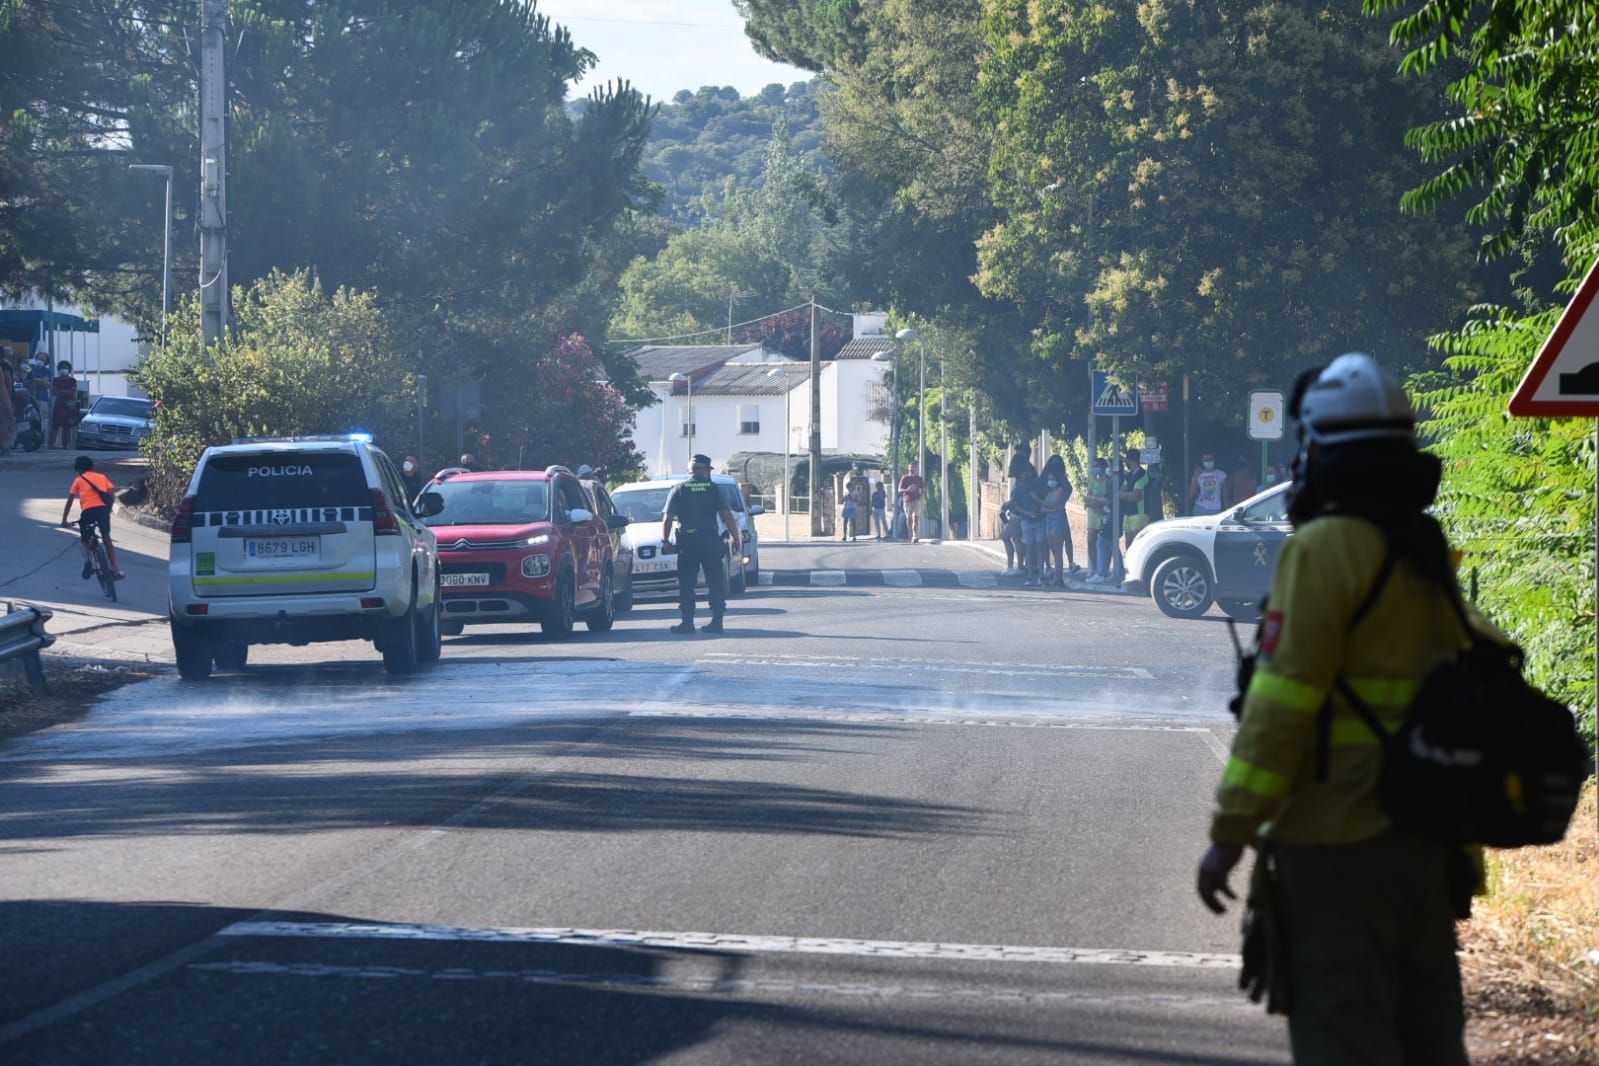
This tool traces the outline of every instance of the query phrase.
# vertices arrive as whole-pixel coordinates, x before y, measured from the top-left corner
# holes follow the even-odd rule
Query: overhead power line
[[[678,335],[649,338],[621,338],[608,341],[607,344],[649,344],[669,341],[684,340],[716,334],[724,334],[728,327],[718,327],[716,328]],[[807,302],[784,310],[765,315],[743,322],[733,324],[731,328],[736,329],[761,322],[810,307],[811,303]],[[817,304],[818,310],[828,310]]]

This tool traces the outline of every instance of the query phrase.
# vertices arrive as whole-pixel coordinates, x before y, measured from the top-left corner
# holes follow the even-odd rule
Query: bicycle
[[[110,565],[105,547],[100,537],[98,529],[91,525],[88,531],[87,545],[91,562],[101,588],[112,603],[117,602],[116,576]]]

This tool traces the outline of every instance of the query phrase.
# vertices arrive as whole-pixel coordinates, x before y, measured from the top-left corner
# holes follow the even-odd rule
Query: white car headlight
[[[525,540],[525,545],[530,547],[543,545],[548,543],[551,535],[547,534],[538,534],[530,537]]]

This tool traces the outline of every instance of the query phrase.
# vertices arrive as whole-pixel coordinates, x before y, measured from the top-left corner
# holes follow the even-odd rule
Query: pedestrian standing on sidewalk
[[[64,360],[57,364],[57,375],[51,382],[51,391],[53,402],[50,432],[51,448],[55,447],[55,441],[59,432],[62,448],[71,449],[75,442],[75,429],[78,419],[78,384],[72,373],[71,364]]]
[[[925,480],[919,475],[917,463],[913,461],[908,464],[907,473],[901,477],[898,487],[902,507],[906,516],[909,535],[912,542],[918,542],[920,538],[920,523],[924,508]]]
[[[1149,470],[1142,465],[1140,452],[1136,449],[1129,449],[1124,455],[1124,471],[1120,493],[1123,506],[1123,520],[1124,548],[1129,547],[1137,533],[1160,516],[1160,503],[1157,483]]]
[[[1224,500],[1224,506],[1245,501],[1258,493],[1260,486],[1248,461],[1241,461],[1229,477],[1230,492]]]
[[[1219,514],[1224,504],[1224,492],[1228,477],[1227,472],[1217,469],[1214,453],[1207,452],[1202,455],[1200,468],[1193,473],[1189,489],[1193,515],[1205,516]]]
[[[1023,550],[1023,564],[1026,574],[1023,587],[1036,587],[1042,584],[1041,573],[1045,551],[1045,525],[1040,498],[1037,472],[1028,458],[1018,451],[1013,458],[1010,471],[1012,482],[1010,501],[1012,512],[1020,519]]]
[[[1048,460],[1044,469],[1041,503],[1045,526],[1047,565],[1052,568],[1046,583],[1056,587],[1063,587],[1067,566],[1072,572],[1079,569],[1074,561],[1066,504],[1073,490],[1068,478],[1063,457],[1057,453]]]
[[[1084,499],[1090,569],[1089,584],[1097,584],[1105,580],[1109,572],[1110,546],[1107,539],[1111,501],[1110,482],[1106,460],[1095,457],[1091,462],[1088,489]]]
[[[853,540],[856,538],[858,509],[855,487],[851,486],[844,490],[841,512],[840,541]]]
[[[888,538],[888,530],[886,516],[886,494],[881,481],[874,481],[870,498],[874,539],[880,541]]]
[[[1001,576],[1006,577],[1020,576],[1024,573],[1021,564],[1024,559],[1024,548],[1021,538],[1021,525],[1020,518],[1016,516],[1008,499],[1000,507],[1000,517],[1001,525],[1000,538],[1006,553],[1006,567]]]

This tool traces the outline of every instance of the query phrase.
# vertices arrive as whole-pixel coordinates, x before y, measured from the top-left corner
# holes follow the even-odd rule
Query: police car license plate
[[[253,538],[245,539],[245,552],[250,558],[263,559],[314,559],[320,555],[320,537],[285,537],[259,539]]]
[[[635,572],[643,574],[671,571],[676,569],[676,558],[666,558],[653,560],[635,562]]]
[[[484,571],[476,573],[445,573],[441,575],[441,583],[443,587],[486,587],[490,585],[490,575]]]

